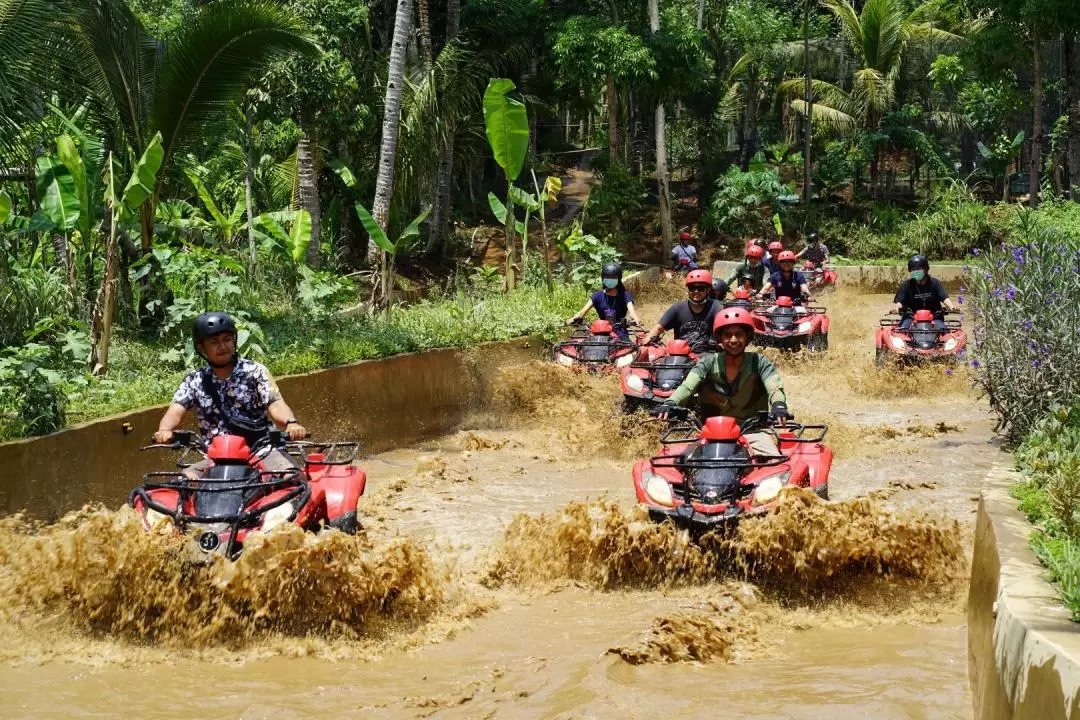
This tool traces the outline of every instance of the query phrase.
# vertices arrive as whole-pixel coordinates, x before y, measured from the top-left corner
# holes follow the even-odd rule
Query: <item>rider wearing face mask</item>
[[[763,355],[745,350],[748,344],[754,337],[755,325],[751,313],[745,309],[735,307],[722,310],[713,322],[714,333],[720,352],[707,355],[699,361],[669,399],[651,412],[665,418],[670,407],[684,405],[697,391],[701,402],[702,417],[731,416],[740,422],[761,412],[769,411],[775,420],[782,422],[791,419],[781,378],[774,365]],[[755,455],[777,455],[778,451],[773,435],[762,432],[746,434]]]
[[[619,264],[612,262],[604,265],[602,269],[602,289],[594,292],[581,310],[568,320],[568,324],[577,324],[589,310],[595,308],[599,318],[611,322],[617,334],[625,341],[629,336],[624,323],[628,316],[635,323],[641,324],[634,305],[632,293],[622,284],[623,271]]]
[[[914,313],[919,310],[929,310],[934,313],[934,326],[941,331],[945,328],[943,310],[956,312],[957,308],[949,297],[947,292],[939,280],[930,276],[928,259],[923,254],[916,254],[909,259],[908,266],[910,277],[901,284],[894,298],[895,311],[903,315],[900,325],[900,329],[907,329],[911,326]]]
[[[749,274],[753,290],[761,290],[767,275],[767,269],[763,261],[765,250],[760,245],[752,244],[746,249],[744,262],[737,265],[727,279],[727,284],[732,287],[741,287],[743,283],[742,276]]]

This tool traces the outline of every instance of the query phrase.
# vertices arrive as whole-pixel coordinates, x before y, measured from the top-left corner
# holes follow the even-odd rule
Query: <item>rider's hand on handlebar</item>
[[[667,420],[669,413],[673,408],[673,406],[662,404],[654,407],[649,411],[650,416],[656,417],[663,420]]]
[[[309,434],[306,428],[298,423],[291,423],[286,426],[285,430],[290,440],[295,441],[302,440],[308,437]]]
[[[583,320],[581,317],[575,316],[569,319],[566,324],[570,326],[581,324]]]
[[[173,441],[173,431],[169,430],[157,430],[153,435],[153,439],[155,443],[165,445],[171,444]]]
[[[793,417],[787,408],[786,403],[777,401],[772,404],[770,412],[772,419],[782,427],[786,426],[787,421],[791,420]]]

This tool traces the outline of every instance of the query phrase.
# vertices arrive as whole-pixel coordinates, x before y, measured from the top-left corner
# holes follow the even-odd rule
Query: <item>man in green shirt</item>
[[[768,411],[780,422],[790,419],[781,378],[775,367],[766,357],[754,352],[746,352],[746,346],[753,338],[755,326],[751,314],[743,308],[731,307],[720,311],[714,320],[713,329],[720,351],[703,357],[690,372],[684,381],[667,401],[653,410],[653,414],[664,418],[672,406],[682,405],[698,391],[703,417],[730,416],[741,422],[761,412]],[[745,435],[755,455],[775,455],[780,454],[772,434],[762,432],[753,432]]]

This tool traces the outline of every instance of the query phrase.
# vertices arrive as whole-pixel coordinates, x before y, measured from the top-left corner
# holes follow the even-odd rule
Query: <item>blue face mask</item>
[[[925,277],[925,270],[916,270],[911,272],[911,277],[917,282],[921,282]]]
[[[619,282],[618,278],[605,278],[602,280],[603,286],[607,289],[613,289],[617,287]]]

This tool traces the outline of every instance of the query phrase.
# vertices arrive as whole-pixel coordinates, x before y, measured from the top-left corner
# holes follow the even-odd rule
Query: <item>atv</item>
[[[813,262],[808,260],[803,263],[802,271],[807,280],[808,287],[815,292],[822,292],[826,290],[835,288],[837,280],[837,271],[830,265],[823,264],[819,266]]]
[[[773,347],[784,350],[792,351],[804,348],[810,352],[821,352],[828,349],[829,320],[824,307],[812,306],[796,306],[790,297],[780,296],[772,305],[758,305],[753,311],[753,317],[761,324],[755,335],[755,342],[764,347]]]
[[[822,443],[827,431],[826,425],[803,425],[788,421],[781,426],[766,412],[748,418],[741,423],[730,417],[710,417],[702,423],[685,408],[672,408],[668,415],[669,426],[661,438],[661,453],[647,460],[639,460],[632,469],[636,497],[646,508],[652,521],[673,523],[678,527],[688,529],[693,537],[729,526],[744,516],[761,514],[775,507],[784,487],[802,487],[812,490],[823,499],[828,499],[828,478],[832,461],[832,451]],[[746,433],[768,431],[776,438],[780,454],[773,456],[754,456],[750,454]]]
[[[901,329],[901,323],[906,316],[891,312],[881,319],[876,336],[876,366],[884,367],[890,356],[912,362],[925,361],[938,361],[953,362],[966,347],[967,337],[959,320],[943,320],[943,327],[935,327],[933,311],[920,309],[913,314],[909,328]]]
[[[552,351],[554,361],[559,365],[592,373],[614,372],[631,364],[637,354],[638,346],[635,342],[621,339],[612,323],[606,320],[595,320],[587,327],[579,321],[575,330],[569,339],[555,344]],[[636,325],[625,325],[627,330],[633,329],[639,331],[643,329]]]
[[[698,360],[698,356],[692,352],[689,344],[684,340],[672,340],[664,344],[658,343],[642,347],[638,357],[628,366],[623,368],[620,375],[620,383],[624,398],[623,407],[625,412],[632,413],[639,409],[648,409],[668,399],[685,379]]]
[[[358,530],[357,504],[366,487],[366,473],[352,464],[359,452],[359,442],[314,443],[289,441],[286,432],[272,430],[250,447],[242,436],[221,434],[208,441],[192,431],[173,431],[173,443],[149,445],[142,450],[160,448],[183,451],[176,467],[186,468],[192,464],[185,461],[191,451],[202,455],[213,463],[197,481],[178,471],[149,472],[129,496],[129,504],[141,514],[144,526],[149,530],[166,517],[171,519],[177,530],[197,538],[199,549],[207,554],[219,553],[230,560],[238,557],[249,534],[259,531],[265,532],[284,523],[293,523],[313,533],[326,526],[354,535]],[[262,460],[275,449],[288,453],[298,466],[283,472],[267,471]]]

